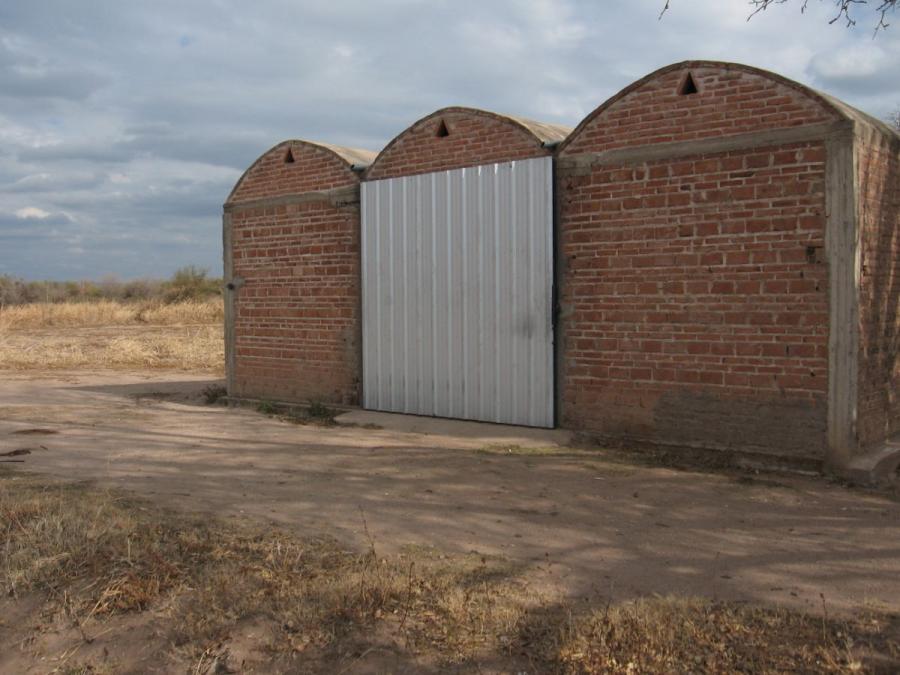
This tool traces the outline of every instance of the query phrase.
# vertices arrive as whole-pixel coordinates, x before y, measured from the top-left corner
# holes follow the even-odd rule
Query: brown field
[[[125,303],[110,301],[37,304],[7,307],[0,311],[0,370],[117,369],[167,369],[221,373],[224,367],[223,320],[222,299],[190,301],[166,305],[157,302],[143,303]]]
[[[446,555],[432,548],[413,547],[397,554],[381,555],[373,539],[364,551],[350,551],[328,537],[305,537],[280,528],[252,523],[225,523],[169,511],[123,493],[0,471],[0,542],[5,557],[0,572],[0,637],[7,649],[0,651],[0,671],[32,673],[36,655],[50,655],[45,667],[63,673],[150,672],[521,672],[525,673],[830,672],[891,671],[898,663],[896,618],[876,613],[838,620],[786,610],[701,599],[656,596],[608,607],[598,598],[575,601],[552,596],[532,587],[514,563],[480,554]]]
[[[900,671],[899,555],[900,507],[895,494],[856,491],[818,479],[663,466],[654,458],[569,444],[563,433],[355,411],[282,411],[269,403],[258,411],[214,406],[208,392],[222,390],[222,301],[166,305],[105,302],[4,308],[0,314],[0,673],[397,673],[401,672],[544,673],[891,673]]]

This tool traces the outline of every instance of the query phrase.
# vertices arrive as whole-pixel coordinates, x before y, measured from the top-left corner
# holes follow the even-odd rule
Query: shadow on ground
[[[37,445],[18,467],[70,479],[87,479],[132,490],[169,505],[232,517],[266,519],[306,532],[333,533],[349,546],[366,547],[369,533],[381,550],[397,551],[408,545],[435,546],[451,552],[497,554],[529,567],[533,582],[578,597],[599,592],[617,601],[657,593],[701,596],[714,599],[769,602],[815,611],[842,611],[868,606],[897,609],[900,604],[900,505],[883,495],[852,490],[819,479],[678,470],[630,462],[619,454],[542,445],[497,447],[493,428],[481,439],[469,429],[458,437],[442,423],[430,434],[426,422],[417,422],[417,431],[384,428],[304,426],[266,417],[251,410],[198,405],[168,397],[191,396],[212,380],[148,379],[110,375],[73,383],[53,380],[0,383],[0,452],[25,443],[14,431],[38,426],[60,431]],[[503,433],[528,440],[529,430],[511,428]]]

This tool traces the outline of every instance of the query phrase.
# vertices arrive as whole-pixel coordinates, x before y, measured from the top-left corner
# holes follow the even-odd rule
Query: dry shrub
[[[531,591],[520,570],[500,560],[477,556],[445,556],[431,550],[414,549],[397,556],[380,557],[373,544],[366,552],[349,551],[328,537],[305,537],[268,526],[228,524],[182,515],[85,485],[48,485],[35,477],[5,475],[0,470],[0,591],[15,595],[42,588],[59,605],[61,596],[89,632],[95,623],[123,612],[167,612],[173,661],[194,663],[215,652],[243,621],[262,620],[271,630],[264,647],[273,664],[298,659],[306,672],[343,672],[372,649],[387,644],[409,664],[427,663],[479,671],[570,673],[714,672],[879,672],[896,672],[900,659],[896,641],[900,619],[894,615],[838,622],[783,610],[689,599],[652,598],[617,606],[575,605],[564,600],[552,604]],[[856,653],[879,656],[864,663]]]
[[[159,301],[149,301],[132,303],[107,300],[84,302],[38,303],[5,307],[0,312],[0,330],[9,331],[61,327],[71,328],[141,324],[164,325],[221,323],[224,317],[223,300],[219,297],[206,300],[189,300],[166,305]]]

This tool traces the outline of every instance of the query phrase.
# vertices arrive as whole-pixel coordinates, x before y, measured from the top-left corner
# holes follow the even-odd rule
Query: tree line
[[[139,279],[124,281],[110,275],[98,281],[85,280],[75,281],[28,281],[9,275],[0,275],[0,307],[41,302],[55,303],[68,302],[87,302],[99,300],[111,300],[123,302],[135,302],[156,300],[167,304],[181,301],[204,299],[222,294],[222,278],[209,277],[208,270],[194,266],[186,266],[178,270],[168,279]]]

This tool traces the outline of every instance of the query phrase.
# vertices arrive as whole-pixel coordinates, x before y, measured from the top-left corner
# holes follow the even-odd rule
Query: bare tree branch
[[[873,5],[878,18],[878,22],[875,31],[889,27],[886,18],[889,11],[893,11],[896,7],[898,0],[875,0],[871,2],[867,0],[833,0],[838,12],[828,23],[832,24],[843,18],[848,26],[856,25],[855,9],[857,5]],[[755,8],[751,13],[750,18],[761,11],[765,10],[773,4],[784,4],[790,0],[748,0]],[[809,0],[802,0],[801,13],[806,10]]]
[[[845,20],[848,27],[856,25],[857,5],[864,5],[873,9],[877,17],[877,23],[875,27],[875,32],[885,29],[890,25],[887,21],[888,12],[896,11],[898,0],[833,0],[837,12],[828,24],[833,24],[841,19]],[[758,13],[767,9],[773,5],[784,4],[793,0],[747,0],[753,9],[748,17],[748,21]],[[671,0],[666,0],[659,16],[660,20],[669,9]],[[801,12],[805,12],[810,0],[801,0]]]

